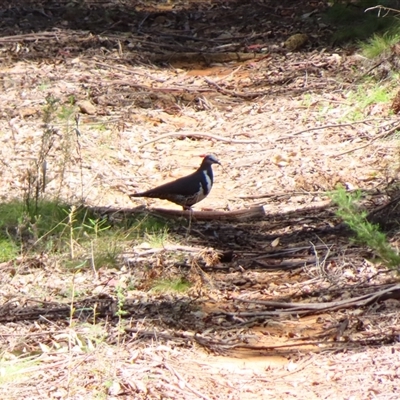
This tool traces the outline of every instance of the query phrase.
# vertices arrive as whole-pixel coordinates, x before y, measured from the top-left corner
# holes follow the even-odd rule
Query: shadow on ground
[[[313,213],[297,211],[296,217],[291,219],[286,213],[262,220],[237,223],[194,221],[190,236],[180,221],[170,225],[170,232],[183,247],[161,249],[154,258],[145,259],[133,250],[124,259],[123,276],[134,278],[140,287],[138,276],[154,279],[169,275],[183,275],[192,285],[188,293],[158,293],[146,290],[128,290],[121,301],[112,271],[100,271],[92,286],[85,284],[85,290],[77,284],[73,290],[100,293],[92,295],[77,295],[72,304],[70,299],[37,300],[28,294],[23,300],[18,292],[8,294],[8,299],[0,309],[0,321],[4,324],[28,324],[55,325],[65,328],[69,326],[71,319],[90,324],[107,324],[113,327],[123,327],[127,340],[151,341],[155,339],[190,347],[195,343],[213,352],[232,355],[235,351],[251,352],[258,355],[286,356],[294,352],[300,354],[312,351],[352,349],[362,351],[365,344],[373,346],[391,344],[398,340],[398,334],[390,328],[391,314],[397,307],[398,289],[395,278],[384,269],[379,270],[364,261],[368,255],[365,249],[349,244],[349,232],[339,225],[332,229],[335,218],[330,208],[326,207]],[[185,248],[212,248],[216,251],[232,250],[232,259],[224,262],[216,260],[210,265],[205,254],[185,253]],[[41,264],[33,265],[32,259],[20,262],[17,273],[23,276],[41,269],[49,276],[55,274],[44,258]],[[14,263],[3,263],[3,274],[11,276],[16,273]],[[126,216],[133,210],[108,210],[108,216],[121,212]],[[76,279],[65,269],[66,281]],[[104,216],[104,208],[89,210]],[[351,304],[352,298],[362,302]],[[89,276],[93,273],[88,270],[83,273]],[[388,329],[380,329],[385,323]],[[373,296],[383,290],[382,295]]]
[[[25,43],[15,50],[14,57],[22,59],[34,59],[58,57],[62,58],[75,57],[83,51],[87,53],[101,48],[105,55],[115,51],[132,52],[132,59],[128,62],[155,62],[159,64],[202,64],[224,61],[215,54],[231,53],[245,54],[264,53],[278,48],[291,35],[297,33],[311,34],[307,49],[326,46],[331,34],[330,29],[317,23],[325,7],[325,3],[297,2],[258,1],[200,2],[155,4],[150,2],[115,2],[93,3],[89,1],[79,3],[16,1],[1,9],[0,35],[4,37],[0,42],[7,46],[13,46],[25,38]]]

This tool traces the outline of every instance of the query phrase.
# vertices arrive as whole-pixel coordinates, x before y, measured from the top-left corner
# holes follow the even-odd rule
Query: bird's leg
[[[193,210],[191,207],[186,207],[188,206],[184,207],[183,206],[184,210],[189,211],[189,222],[186,236],[186,240],[189,237],[191,229],[191,224],[192,220]]]

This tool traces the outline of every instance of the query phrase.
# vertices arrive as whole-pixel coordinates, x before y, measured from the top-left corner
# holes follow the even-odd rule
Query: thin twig
[[[154,139],[145,142],[138,145],[137,148],[141,148],[145,146],[168,137],[187,137],[204,138],[216,140],[225,142],[229,143],[244,144],[252,144],[259,143],[259,141],[254,141],[242,140],[227,138],[221,136],[213,135],[202,133],[168,133],[159,136]]]
[[[118,66],[119,65],[109,65],[109,64],[97,61],[93,61],[94,64],[106,68],[114,70],[117,70],[126,74],[137,75],[143,76],[151,78],[148,73],[143,72]]]
[[[299,135],[303,133],[319,130],[323,129],[336,128],[351,126],[358,124],[360,124],[373,121],[377,121],[379,119],[374,118],[368,119],[367,119],[350,123],[334,124],[317,127],[310,128],[296,132],[290,135],[282,136],[274,140],[276,142],[292,138]]]
[[[252,312],[227,312],[221,311],[217,314],[227,315],[234,317],[252,317],[257,316],[282,315],[293,314],[302,315],[310,313],[316,313],[336,310],[357,307],[361,307],[370,305],[376,302],[392,298],[398,299],[400,292],[400,285],[392,285],[392,286],[383,290],[347,299],[330,302],[320,303],[308,303],[304,304],[294,303],[288,303],[269,301],[255,300],[251,300],[236,298],[235,301],[260,305],[262,305],[267,308],[273,308],[273,311],[265,311],[261,310]]]
[[[229,78],[231,77],[243,67],[243,65],[239,65],[239,67],[238,67],[232,71],[228,75],[221,78],[217,81],[218,83],[224,81]]]
[[[237,196],[237,198],[242,199],[253,200],[265,198],[273,198],[288,197],[290,198],[296,196],[309,196],[322,195],[326,195],[326,192],[322,191],[317,191],[311,192],[305,191],[302,191],[298,192],[282,192],[266,193],[258,195],[253,195]]]
[[[390,11],[397,13],[400,13],[400,10],[395,9],[381,5],[377,5],[377,6],[370,7],[364,10],[364,12],[372,11],[373,10],[378,9],[378,15],[380,18],[380,14],[381,10],[385,10],[388,12],[382,17],[386,17]]]
[[[226,89],[223,88],[216,83],[206,78],[203,79],[210,85],[216,88],[220,93],[236,97],[247,98],[245,99],[253,98],[270,94],[270,91],[258,92],[251,92],[247,93],[234,91]]]
[[[180,382],[196,395],[201,398],[205,400],[211,400],[210,398],[205,395],[201,393],[195,389],[185,380],[183,378],[173,367],[166,362],[164,362],[164,366],[173,374],[177,377]]]
[[[385,131],[371,139],[367,144],[354,148],[338,154],[337,154],[332,157],[337,157],[356,151],[365,148],[369,146],[375,141],[379,139],[383,138],[395,132],[400,128],[400,123],[393,128],[388,131]]]

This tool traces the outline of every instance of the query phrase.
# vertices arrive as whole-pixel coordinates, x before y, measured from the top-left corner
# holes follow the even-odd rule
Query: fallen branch
[[[379,134],[373,138],[367,143],[366,144],[338,154],[337,154],[332,157],[337,157],[353,152],[358,150],[363,149],[369,146],[375,141],[379,139],[384,138],[389,135],[395,132],[400,128],[400,124],[398,124],[388,131],[385,131]]]
[[[227,315],[231,317],[278,316],[276,315],[284,316],[296,314],[297,315],[304,315],[314,313],[318,313],[343,309],[358,307],[368,306],[378,301],[381,301],[389,299],[400,299],[400,285],[398,284],[380,291],[348,299],[331,302],[321,303],[286,303],[269,301],[251,300],[241,299],[237,298],[236,301],[247,303],[262,305],[268,308],[273,308],[273,311],[263,311],[241,312],[233,313],[220,311],[217,314]]]
[[[248,209],[237,210],[229,211],[196,211],[178,210],[158,208],[154,208],[150,209],[150,211],[161,215],[167,217],[177,217],[184,216],[189,218],[191,215],[193,219],[206,221],[211,220],[215,220],[234,221],[255,218],[265,218],[265,212],[263,206],[256,206]]]
[[[300,247],[294,247],[286,249],[282,249],[284,250],[274,248],[264,253],[260,254],[253,258],[249,258],[249,260],[254,261],[262,260],[266,258],[270,258],[285,257],[285,259],[288,255],[293,254],[299,252],[309,251],[312,249],[312,246],[302,246]],[[314,249],[323,249],[327,247],[328,246],[333,246],[333,244],[329,244],[329,245],[324,244],[322,245],[317,245],[313,246]]]
[[[329,199],[330,200],[325,200],[313,203],[304,207],[297,207],[297,208],[285,211],[286,210],[281,210],[270,212],[267,213],[267,217],[272,217],[270,218],[286,215],[286,216],[293,215],[298,215],[301,213],[323,210],[327,209],[328,207],[332,205],[332,201]]]
[[[209,88],[202,88],[198,87],[196,88],[184,87],[186,88],[180,87],[154,87],[147,85],[135,83],[126,79],[116,79],[116,80],[105,82],[101,85],[106,86],[117,86],[117,85],[130,87],[144,90],[148,92],[174,93],[190,92],[191,93],[209,93],[214,91]],[[89,83],[94,86],[98,86],[98,82]]]
[[[238,198],[242,199],[253,200],[267,198],[277,198],[286,197],[290,198],[295,196],[310,195],[314,196],[317,195],[326,195],[326,192],[322,191],[316,191],[312,192],[306,191],[301,191],[299,192],[276,192],[266,193],[258,195],[252,195],[238,196]]]
[[[144,76],[150,78],[155,81],[157,80],[148,75],[148,73],[141,71],[130,69],[116,65],[109,65],[109,64],[97,61],[94,58],[93,63],[96,65],[104,67],[114,71],[116,70],[122,72],[126,74]]]
[[[20,35],[5,36],[0,39],[1,44],[21,42],[22,41],[34,41],[36,42],[40,40],[58,39],[61,37],[65,38],[70,37],[75,37],[77,36],[81,38],[83,35],[85,38],[89,38],[90,32],[88,31],[82,31],[77,33],[72,31],[64,30],[58,30],[56,31],[46,31],[38,33],[18,34]]]
[[[317,260],[316,257],[312,256],[311,257],[303,258],[295,260],[286,260],[279,263],[273,262],[275,263],[269,263],[258,260],[254,260],[254,263],[266,269],[271,270],[287,270],[304,267],[305,265],[314,264],[315,264]]]
[[[364,12],[372,11],[376,9],[378,9],[378,17],[381,17],[381,11],[382,10],[386,11],[386,14],[382,16],[382,17],[386,17],[389,13],[391,11],[396,13],[400,13],[400,11],[397,9],[392,8],[381,5],[376,5],[378,6],[375,6],[365,9]]]
[[[233,52],[199,52],[195,51],[181,52],[180,53],[176,52],[168,52],[161,54],[154,54],[150,56],[150,60],[156,63],[163,62],[176,63],[187,62],[191,64],[196,63],[203,63],[209,65],[212,63],[242,62],[246,61],[260,58],[264,57],[264,54],[253,53]]]
[[[167,252],[173,252],[175,253],[180,252],[193,254],[195,258],[200,258],[204,260],[207,266],[215,266],[215,263],[223,263],[232,261],[234,254],[232,250],[224,250],[226,251],[219,250],[209,247],[197,247],[177,245],[167,245],[160,248],[154,248],[146,249],[139,246],[135,247],[134,248],[132,253],[126,252],[124,254],[125,258],[131,254],[135,261],[138,261],[152,255]]]
[[[310,132],[318,130],[344,127],[351,126],[377,120],[376,118],[369,118],[371,119],[367,119],[360,121],[356,121],[351,123],[333,124],[310,128],[296,132],[290,135],[282,136],[275,139],[275,142],[283,141],[284,140],[293,138],[303,133]]]
[[[367,220],[373,222],[376,215],[382,214],[382,210],[387,209],[389,209],[394,206],[395,206],[396,208],[400,201],[400,196],[396,196],[388,202],[382,205],[377,207],[370,212],[367,216]],[[388,212],[385,212],[386,217],[387,216],[389,215]]]
[[[270,91],[258,92],[251,92],[247,93],[234,91],[226,89],[223,88],[216,83],[206,78],[203,79],[210,85],[216,88],[218,92],[219,92],[226,95],[237,97],[246,98],[246,99],[250,98],[254,98],[270,94]]]
[[[252,144],[259,143],[258,141],[254,141],[242,140],[227,138],[221,136],[213,135],[202,133],[170,133],[164,134],[159,136],[154,139],[145,142],[138,145],[137,147],[140,148],[150,144],[168,137],[186,137],[205,138],[229,143],[244,144]]]
[[[133,248],[135,255],[141,256],[145,256],[149,255],[156,254],[166,251],[169,251],[174,252],[179,251],[193,253],[197,253],[202,251],[207,250],[207,248],[201,247],[184,246],[180,245],[167,245],[160,248],[149,248],[151,249],[142,248],[139,246]],[[128,254],[130,253],[126,253],[124,254]]]
[[[210,400],[210,398],[202,393],[198,391],[189,384],[173,367],[169,363],[165,362],[164,361],[164,366],[169,370],[171,374],[175,375],[176,377],[179,381],[179,387],[187,388],[198,397],[203,399],[204,400]]]
[[[312,349],[312,353],[316,353],[325,352],[329,350],[333,351],[354,349],[359,348],[364,348],[368,346],[376,346],[377,341],[375,339],[367,340],[362,340],[340,341],[331,341],[323,340],[311,341],[300,343],[295,343],[272,346],[262,346],[243,344],[239,344],[232,346],[232,349],[241,349],[254,350],[258,352],[264,351],[281,350],[300,347],[301,346],[314,346],[317,348]]]

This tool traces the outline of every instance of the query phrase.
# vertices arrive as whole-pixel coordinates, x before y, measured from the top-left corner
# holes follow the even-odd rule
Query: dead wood
[[[186,137],[203,138],[220,141],[229,143],[242,144],[252,144],[259,143],[259,141],[243,140],[234,139],[230,138],[226,138],[221,136],[202,133],[166,133],[168,134],[161,135],[153,139],[140,144],[136,147],[140,148],[168,137]]]
[[[273,308],[273,311],[238,312],[239,313],[220,312],[223,314],[235,317],[273,316],[298,315],[308,315],[331,311],[336,311],[340,309],[345,309],[357,307],[363,307],[368,306],[378,301],[383,301],[389,299],[394,299],[398,300],[400,297],[400,284],[397,284],[383,290],[348,299],[331,302],[321,303],[304,303],[304,304],[254,300],[240,299],[236,299],[237,301],[242,302],[262,305],[268,308]]]
[[[232,250],[227,250],[223,251],[217,250],[211,247],[197,247],[178,245],[166,245],[161,248],[149,248],[151,249],[142,248],[139,246],[133,249],[134,260],[138,261],[141,259],[145,259],[146,257],[165,252],[180,252],[193,254],[195,258],[200,259],[204,259],[206,266],[214,266],[218,263],[224,263],[232,261],[234,254]],[[131,255],[127,251],[126,256]]]
[[[276,262],[270,263],[265,262],[257,260],[253,262],[263,268],[269,270],[288,270],[298,268],[300,268],[306,265],[314,264],[317,260],[316,257],[310,257],[302,258],[291,260],[286,260],[279,263]]]
[[[213,53],[209,52],[202,53],[202,52],[197,53],[195,52],[187,52],[183,53],[171,52],[171,53],[152,55],[151,57],[151,61],[156,63],[161,62],[168,62],[172,63],[183,62],[189,62],[190,64],[197,63],[205,63],[208,65],[212,63],[222,63],[235,61],[237,62],[260,58],[264,58],[266,56],[264,54],[233,52],[222,53],[220,52]]]
[[[367,143],[361,146],[356,147],[352,149],[339,153],[333,156],[336,157],[343,156],[343,155],[351,153],[355,151],[363,149],[369,146],[374,142],[379,139],[382,139],[396,132],[400,128],[400,124],[396,122],[395,126],[387,131],[385,130],[379,134],[375,136]]]
[[[251,258],[252,261],[256,261],[266,259],[264,258],[269,258],[274,257],[272,258],[281,257],[286,257],[291,254],[293,254],[299,252],[309,251],[312,249],[316,250],[329,248],[333,246],[333,244],[331,244],[325,243],[327,244],[320,245],[308,246],[292,247],[288,249],[279,249],[273,248],[258,255],[256,256],[258,257]]]
[[[312,196],[321,195],[326,195],[326,192],[318,191],[309,192],[307,191],[297,191],[295,192],[277,192],[265,193],[257,195],[238,196],[238,198],[242,199],[253,200],[267,198],[278,199],[285,198],[289,198],[289,199],[296,196],[303,196],[308,195]]]
[[[222,88],[221,86],[207,78],[203,79],[211,86],[215,87],[218,91],[219,92],[223,94],[232,96],[237,97],[245,98],[246,99],[250,99],[269,94],[269,92],[268,91],[260,92],[244,92],[234,91]]]
[[[293,138],[303,133],[326,129],[339,128],[344,127],[353,126],[357,124],[363,124],[369,122],[378,120],[375,118],[368,118],[370,119],[366,119],[349,123],[333,124],[321,126],[314,127],[296,132],[289,135],[285,135],[280,137],[274,140],[277,142]]]
[[[373,223],[379,224],[382,229],[388,230],[399,225],[400,221],[400,210],[399,212],[400,195],[396,194],[390,201],[382,205],[377,207],[373,210],[367,215],[367,220]]]
[[[64,30],[63,31],[51,32],[44,32],[28,34],[21,34],[9,36],[3,36],[0,40],[0,44],[10,43],[14,43],[22,41],[35,41],[43,40],[60,39],[60,37],[67,38],[75,37],[79,36],[81,37],[83,36],[88,37],[90,33],[88,32],[81,32],[78,34],[75,33],[77,32]]]
[[[177,217],[184,216],[188,218],[191,216],[195,219],[201,221],[215,220],[234,221],[257,218],[265,218],[265,212],[263,206],[255,206],[248,209],[237,210],[229,211],[188,211],[159,208],[151,208],[150,211],[163,216],[168,217]]]

